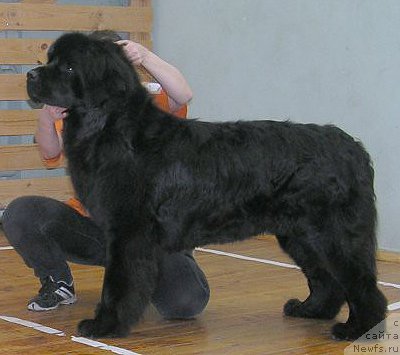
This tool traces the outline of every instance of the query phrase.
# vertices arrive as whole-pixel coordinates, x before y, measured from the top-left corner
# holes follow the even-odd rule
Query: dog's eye
[[[68,74],[72,74],[73,72],[73,68],[72,67],[68,67],[67,66],[66,71]]]

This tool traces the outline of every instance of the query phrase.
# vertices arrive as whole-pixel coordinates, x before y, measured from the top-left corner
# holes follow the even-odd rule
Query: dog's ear
[[[141,87],[140,79],[135,69],[124,53],[123,48],[113,43],[107,43],[108,47],[109,46],[107,55],[105,56],[105,60],[106,72],[109,76],[109,80],[112,84],[111,86],[114,92],[116,91],[123,95],[126,93],[131,92],[135,90],[139,87]]]
[[[137,87],[140,83],[138,75],[125,55],[122,48],[118,45],[111,41],[105,40],[95,40],[86,49],[85,57],[87,59],[81,62],[84,67],[82,74],[81,81],[84,87],[83,92],[91,94],[90,101],[94,104],[100,103],[110,97],[123,97]]]
[[[132,91],[140,82],[139,78],[131,62],[127,59],[123,49],[119,46],[115,47],[113,43],[114,48],[110,48],[108,55],[106,58],[107,73],[113,73],[113,78],[110,80],[113,80],[114,86],[117,90],[121,92]]]

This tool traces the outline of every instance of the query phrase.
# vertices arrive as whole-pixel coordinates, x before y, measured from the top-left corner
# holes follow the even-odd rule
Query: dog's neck
[[[77,132],[73,143],[78,144],[100,133],[109,126],[118,125],[121,113],[123,112],[129,115],[131,119],[128,122],[129,126],[138,134],[143,128],[151,123],[152,119],[156,120],[159,115],[158,112],[160,111],[153,102],[152,96],[143,88],[143,91],[139,89],[139,93],[135,92],[122,96],[117,99],[100,101],[98,100],[91,100],[83,101],[69,109],[69,114],[66,119],[67,124],[66,129],[69,127],[76,127],[71,131]],[[126,125],[126,120],[122,122]]]

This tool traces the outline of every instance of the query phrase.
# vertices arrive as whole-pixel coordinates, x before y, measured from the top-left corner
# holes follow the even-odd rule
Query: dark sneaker
[[[69,284],[65,282],[61,281],[55,282],[51,276],[41,280],[42,286],[37,296],[30,300],[27,306],[28,310],[35,311],[44,311],[51,310],[57,308],[61,304],[65,305],[75,303],[77,299],[75,295],[73,283]]]

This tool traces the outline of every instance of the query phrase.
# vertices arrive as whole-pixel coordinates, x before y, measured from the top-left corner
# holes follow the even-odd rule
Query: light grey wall
[[[378,200],[379,220],[378,238],[380,248],[400,251],[400,220],[399,211],[400,189],[400,170],[399,157],[400,151],[399,126],[400,104],[400,1],[394,0],[153,0],[154,14],[154,50],[161,56],[181,69],[192,86],[195,95],[190,110],[191,116],[209,120],[227,120],[272,118],[280,120],[288,119],[301,122],[330,123],[336,124],[363,141],[373,158],[376,171],[376,191]]]

